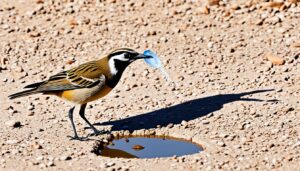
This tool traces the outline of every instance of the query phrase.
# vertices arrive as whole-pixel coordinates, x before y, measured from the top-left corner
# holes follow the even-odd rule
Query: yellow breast
[[[106,95],[113,89],[107,86],[97,87],[96,85],[95,87],[89,88],[85,88],[73,90],[69,90],[63,91],[56,95],[71,102],[81,104],[87,103],[98,99],[105,96]]]

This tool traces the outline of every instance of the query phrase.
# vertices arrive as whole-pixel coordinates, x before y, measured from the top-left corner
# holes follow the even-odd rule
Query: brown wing
[[[97,85],[101,83],[101,82],[105,82],[105,77],[101,68],[97,65],[96,61],[92,61],[78,66],[78,67],[68,70],[69,71],[64,71],[50,77],[49,80],[45,82],[37,88],[37,91],[42,91],[40,92],[48,91],[52,91],[69,90],[81,88],[89,88]]]

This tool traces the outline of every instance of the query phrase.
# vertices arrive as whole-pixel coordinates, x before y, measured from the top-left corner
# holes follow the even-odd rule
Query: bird
[[[68,114],[74,134],[71,138],[73,140],[80,140],[83,138],[78,136],[73,119],[73,113],[76,105],[80,105],[79,114],[82,119],[86,122],[93,131],[95,135],[101,134],[101,131],[97,130],[88,120],[85,116],[85,110],[88,103],[96,100],[105,96],[118,84],[125,69],[133,62],[139,59],[150,58],[152,56],[148,56],[129,48],[118,48],[105,55],[100,59],[84,63],[69,70],[63,71],[49,77],[47,80],[30,84],[24,87],[26,90],[8,96],[9,99],[13,99],[25,96],[41,93],[47,95],[54,95],[71,102],[75,105],[70,108]]]

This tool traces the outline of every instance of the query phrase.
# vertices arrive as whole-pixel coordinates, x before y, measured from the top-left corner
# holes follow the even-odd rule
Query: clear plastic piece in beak
[[[159,69],[163,76],[165,80],[169,82],[170,83],[174,86],[174,83],[170,78],[168,74],[163,67],[161,61],[157,55],[155,53],[150,50],[145,50],[143,54],[146,56],[150,56],[153,58],[144,58],[145,63],[152,67],[156,69]]]
[[[157,55],[153,52],[150,50],[145,50],[143,54],[146,56],[150,56],[152,58],[144,58],[144,60],[146,63],[147,64],[152,67],[156,69],[162,67],[161,61]]]

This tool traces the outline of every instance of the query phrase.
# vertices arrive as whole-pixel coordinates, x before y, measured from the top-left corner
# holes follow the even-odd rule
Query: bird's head
[[[134,50],[126,48],[121,48],[115,50],[110,53],[109,52],[108,59],[109,67],[112,75],[122,74],[122,73],[126,68],[129,64],[139,59],[147,58],[151,58],[151,57],[143,55],[144,54],[139,53]]]

